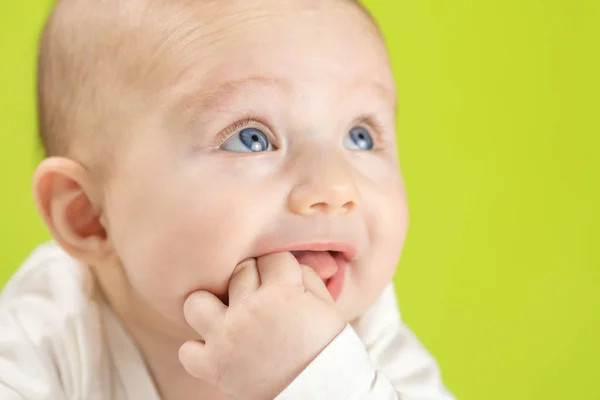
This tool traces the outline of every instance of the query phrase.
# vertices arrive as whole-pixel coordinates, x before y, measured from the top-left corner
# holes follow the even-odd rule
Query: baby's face
[[[204,22],[211,39],[201,47],[204,51],[192,55],[194,66],[168,94],[162,96],[124,140],[112,178],[106,192],[104,221],[122,268],[138,301],[162,317],[163,323],[184,329],[183,304],[187,296],[198,289],[209,290],[225,300],[230,276],[237,264],[245,259],[285,250],[332,250],[346,267],[341,293],[333,293],[348,321],[358,317],[374,301],[392,277],[401,252],[407,225],[405,193],[397,159],[395,136],[395,88],[384,46],[367,19],[357,7],[337,1],[290,7],[288,2],[266,1],[244,2],[221,23]],[[340,269],[313,264],[325,282]],[[304,263],[311,264],[309,253],[304,253]]]

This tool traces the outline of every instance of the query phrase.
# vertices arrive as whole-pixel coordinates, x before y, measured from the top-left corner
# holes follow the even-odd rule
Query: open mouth
[[[323,281],[327,284],[335,274],[339,268],[338,259],[343,258],[342,252],[334,251],[322,251],[305,250],[301,251],[292,251],[292,253],[300,264],[311,267]]]
[[[341,294],[344,284],[347,268],[354,253],[331,250],[292,250],[291,252],[300,264],[305,265],[313,269],[321,279],[325,285],[333,300],[337,301]],[[229,296],[227,292],[219,299],[227,306],[229,306]]]
[[[311,267],[323,281],[334,300],[337,300],[343,287],[345,272],[347,266],[350,258],[349,254],[340,251],[330,250],[302,250],[300,251],[292,251],[292,253],[300,264]]]

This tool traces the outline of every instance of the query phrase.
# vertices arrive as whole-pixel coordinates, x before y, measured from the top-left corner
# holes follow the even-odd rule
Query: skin
[[[140,348],[162,398],[258,399],[276,395],[342,330],[345,322],[358,318],[372,304],[392,278],[402,250],[408,222],[405,190],[399,167],[395,138],[395,88],[384,44],[367,16],[356,6],[342,1],[329,2],[259,0],[229,2],[217,11],[226,18],[213,18],[207,13],[198,16],[198,38],[212,38],[167,61],[179,67],[171,83],[144,102],[144,113],[136,113],[113,149],[110,179],[94,170],[93,149],[81,149],[82,157],[50,157],[39,166],[33,181],[36,204],[56,240],[72,255],[91,267],[101,293],[122,320]],[[286,249],[299,244],[341,242],[356,248],[356,255],[348,265],[341,295],[334,303],[320,278],[309,268],[301,267]],[[245,127],[259,128],[270,139],[274,150],[260,153],[233,153],[223,148]],[[373,150],[348,149],[344,144],[350,130],[357,125],[369,129],[376,146]],[[248,377],[243,366],[262,365],[270,355],[273,362],[259,371],[264,375]],[[253,379],[268,379],[263,392],[254,391]],[[234,365],[223,366],[223,360],[232,358]],[[267,348],[260,338],[272,337]]]

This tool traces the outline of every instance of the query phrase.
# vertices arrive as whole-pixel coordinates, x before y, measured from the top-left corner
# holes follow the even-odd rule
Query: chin
[[[390,280],[382,279],[368,284],[356,285],[351,282],[347,282],[346,290],[342,292],[338,301],[339,308],[347,321],[351,322],[355,320],[365,313],[378,299],[383,292],[387,285],[391,282],[391,277]]]

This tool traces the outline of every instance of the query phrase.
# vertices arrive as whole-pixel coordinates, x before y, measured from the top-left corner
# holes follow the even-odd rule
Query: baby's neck
[[[166,325],[166,321],[162,320],[152,312],[138,312],[144,309],[137,299],[125,295],[131,292],[124,283],[124,279],[117,279],[107,274],[95,274],[95,279],[98,284],[96,293],[99,297],[99,301],[106,302],[122,323],[138,348],[160,396],[161,400],[201,400],[205,399],[216,400],[231,400],[215,387],[203,381],[194,378],[187,373],[180,362],[178,356],[179,348],[186,341],[153,328]]]
[[[173,339],[163,337],[158,333],[132,327],[128,327],[141,352],[162,400],[200,400],[204,399],[217,400],[231,400],[215,387],[205,382],[192,377],[185,371],[178,358],[178,350],[183,343]]]

